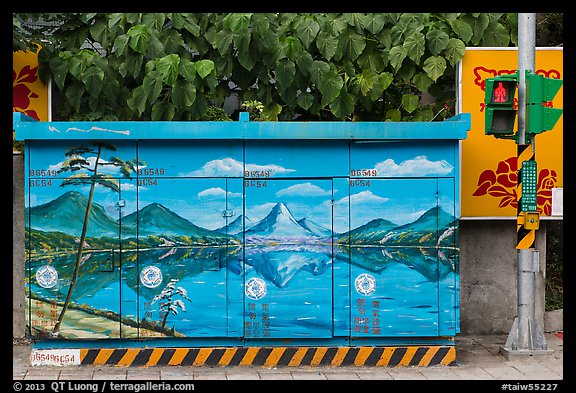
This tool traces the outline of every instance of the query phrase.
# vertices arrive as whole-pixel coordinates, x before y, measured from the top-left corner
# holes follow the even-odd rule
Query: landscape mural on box
[[[26,223],[29,312],[29,325],[35,337],[96,338],[192,337],[295,338],[330,338],[337,331],[348,331],[350,336],[438,336],[441,323],[455,324],[457,301],[439,302],[443,298],[453,299],[457,296],[458,252],[456,239],[458,225],[455,212],[453,181],[438,181],[453,169],[449,163],[420,156],[375,161],[372,167],[394,164],[397,170],[403,165],[417,172],[410,178],[383,178],[383,172],[361,184],[355,179],[303,178],[297,163],[242,163],[238,155],[221,156],[217,149],[205,149],[193,159],[186,155],[188,170],[171,170],[169,164],[156,165],[152,149],[138,151],[139,160],[117,158],[134,156],[132,148],[91,145],[79,146],[42,158],[44,171],[30,178]],[[417,177],[418,166],[427,172]]]

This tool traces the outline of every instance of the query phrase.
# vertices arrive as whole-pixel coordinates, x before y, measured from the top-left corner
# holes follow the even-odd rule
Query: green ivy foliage
[[[488,13],[317,13],[313,14],[291,13],[71,13],[65,14],[14,14],[15,26],[14,50],[25,48],[25,40],[40,40],[42,47],[39,53],[41,79],[53,79],[56,106],[54,113],[55,121],[81,117],[125,120],[202,120],[211,106],[222,108],[226,98],[233,94],[242,102],[257,101],[265,105],[261,112],[274,119],[427,121],[440,120],[453,114],[455,68],[468,46],[516,46],[516,14]],[[20,20],[59,21],[49,34],[27,34]],[[423,104],[421,99],[424,92],[434,97],[433,104]]]

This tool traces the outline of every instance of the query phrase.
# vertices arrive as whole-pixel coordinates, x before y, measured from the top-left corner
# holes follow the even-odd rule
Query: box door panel
[[[86,140],[65,141],[31,141],[28,146],[27,173],[28,177],[26,206],[27,254],[27,284],[29,304],[29,322],[32,335],[36,337],[83,339],[118,338],[121,330],[120,271],[121,255],[119,213],[119,202],[123,189],[136,188],[125,175],[134,167],[121,171],[122,162],[113,159],[119,157],[132,162],[136,156],[135,142],[119,141],[113,144]]]
[[[332,180],[294,180],[266,179],[262,180],[245,180],[245,262],[245,324],[244,333],[246,338],[319,338],[332,337],[333,329],[332,306]]]
[[[132,281],[138,292],[139,300],[140,336],[195,337],[227,337],[228,313],[228,271],[227,266],[228,241],[226,227],[232,217],[227,212],[227,186],[225,178],[153,178],[139,177],[138,216],[124,218],[137,221],[139,250],[136,267],[137,281]]]
[[[351,300],[352,336],[366,337],[371,336],[429,336],[438,334],[438,265],[437,252],[438,226],[446,224],[449,213],[438,210],[437,199],[437,179],[370,179],[369,184],[357,189],[351,187],[350,204],[350,220]]]
[[[61,179],[51,179],[43,184],[42,179],[31,178],[30,200],[38,202],[26,209],[29,220],[28,264],[31,328],[33,336],[43,336],[57,326],[61,338],[120,338],[120,292],[119,277],[120,243],[118,217],[118,193],[97,184],[91,194],[89,185],[81,187]],[[89,220],[86,227],[83,222],[88,210]],[[79,246],[84,231],[85,235],[83,247]],[[64,306],[67,310],[62,314]]]

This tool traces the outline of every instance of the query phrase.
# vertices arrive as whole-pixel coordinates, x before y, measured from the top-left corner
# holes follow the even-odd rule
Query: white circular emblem
[[[36,279],[38,283],[41,287],[49,289],[54,287],[57,283],[58,279],[58,274],[56,270],[52,267],[48,265],[46,265],[39,268],[36,273]]]
[[[247,297],[253,300],[258,300],[264,297],[267,292],[266,285],[265,281],[259,278],[253,277],[248,280],[245,285],[245,293]]]
[[[376,281],[373,275],[365,273],[358,275],[355,281],[355,288],[358,293],[362,295],[366,296],[370,295],[375,292],[376,288]]]
[[[157,267],[153,266],[149,266],[141,270],[140,276],[140,280],[143,285],[148,288],[154,288],[160,285],[163,279],[161,270]]]

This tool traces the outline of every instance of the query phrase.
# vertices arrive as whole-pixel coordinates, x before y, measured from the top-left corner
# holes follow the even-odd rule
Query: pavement
[[[419,380],[475,380],[528,381],[509,384],[506,388],[503,383],[498,390],[555,390],[564,383],[563,364],[563,332],[545,333],[548,348],[554,351],[550,354],[537,353],[532,355],[504,356],[500,351],[507,339],[507,335],[493,335],[457,336],[455,340],[456,346],[456,366],[405,366],[397,367],[351,366],[328,367],[314,366],[284,367],[269,368],[257,366],[212,367],[206,366],[174,366],[128,367],[91,365],[75,366],[30,366],[31,341],[13,339],[13,376],[14,392],[31,380],[56,381],[74,380],[89,381],[136,381],[215,380]],[[553,383],[534,383],[537,381],[556,381]],[[23,390],[29,390],[25,385]]]

